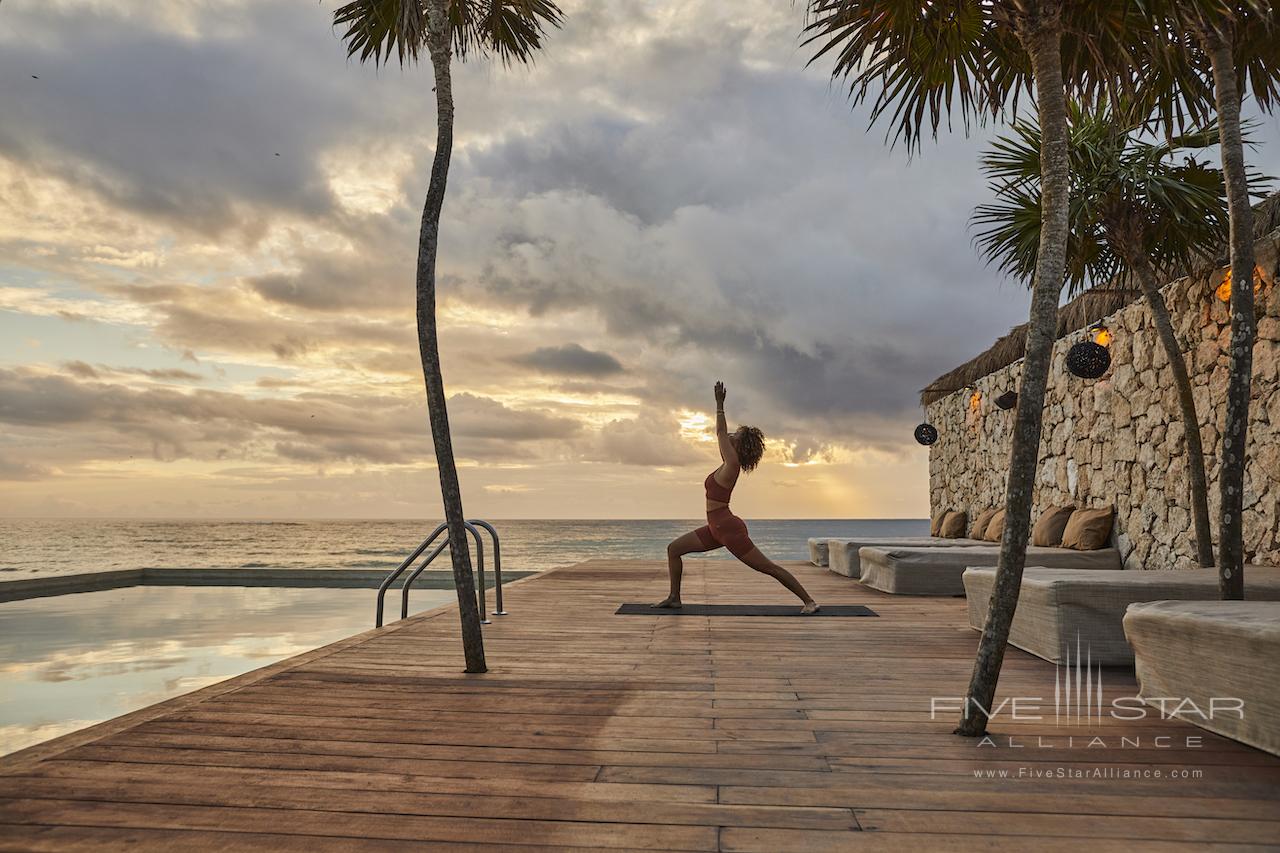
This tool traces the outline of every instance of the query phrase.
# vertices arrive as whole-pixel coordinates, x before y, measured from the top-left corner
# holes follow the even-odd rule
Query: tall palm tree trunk
[[[466,672],[479,673],[487,671],[459,483],[453,453],[439,352],[436,313],[436,267],[439,227],[451,158],[454,110],[451,86],[451,51],[447,13],[442,0],[432,0],[427,5],[428,45],[434,73],[438,121],[437,144],[420,228],[419,249],[416,273],[416,312],[420,353],[425,382],[429,417],[437,462],[453,572],[458,602]]]
[[[1208,490],[1199,420],[1184,355],[1175,334],[1169,312],[1160,290],[1154,270],[1144,251],[1126,244],[1119,247],[1130,269],[1134,271],[1151,312],[1158,335],[1166,353],[1173,377],[1184,427],[1184,447],[1186,451],[1189,494],[1194,524],[1197,559],[1202,568],[1214,567],[1214,560],[1207,494]]]
[[[1244,599],[1242,511],[1252,370],[1252,353],[1256,330],[1252,279],[1255,262],[1252,216],[1243,153],[1240,119],[1240,98],[1230,38],[1210,27],[1201,27],[1200,38],[1211,63],[1219,121],[1221,153],[1230,219],[1230,264],[1233,278],[1230,301],[1231,328],[1230,365],[1219,477],[1220,503],[1218,559],[1220,597],[1224,599]]]
[[[1041,138],[1042,227],[1013,435],[1006,491],[1006,517],[989,614],[980,642],[957,734],[974,737],[985,734],[1018,597],[1025,561],[1042,425],[1045,393],[1057,328],[1059,300],[1064,281],[1069,219],[1068,150],[1068,125],[1061,56],[1061,8],[1050,1],[1031,13],[1034,17],[1018,34],[1031,60],[1036,89]]]

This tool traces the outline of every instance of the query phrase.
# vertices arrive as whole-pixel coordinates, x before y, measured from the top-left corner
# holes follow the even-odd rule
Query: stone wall
[[[1194,533],[1189,509],[1182,421],[1167,361],[1145,302],[1139,299],[1104,320],[1113,335],[1111,368],[1099,381],[1074,378],[1063,365],[1066,351],[1086,334],[1076,332],[1056,342],[1048,389],[1033,521],[1045,505],[1116,507],[1115,539],[1129,569],[1195,568]],[[1014,412],[999,410],[994,399],[1017,385],[1021,361],[979,379],[975,388],[958,391],[927,406],[928,417],[941,433],[930,453],[931,512],[952,508],[975,513],[1002,504]],[[1276,284],[1278,231],[1256,246],[1266,280],[1257,295],[1258,339],[1255,348],[1248,463],[1245,486],[1244,542],[1247,562],[1280,566],[1280,288]],[[1188,360],[1206,455],[1210,507],[1216,535],[1220,433],[1224,423],[1230,329],[1227,305],[1214,295],[1225,271],[1172,281],[1163,291]]]

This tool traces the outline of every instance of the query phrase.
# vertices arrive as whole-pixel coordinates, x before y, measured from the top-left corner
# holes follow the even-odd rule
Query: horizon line
[[[336,521],[347,522],[397,522],[436,521],[438,517],[414,516],[392,517],[287,516],[271,517],[235,516],[85,516],[0,516],[0,522],[25,521],[86,521],[185,522],[190,521],[263,523],[286,522],[298,523]],[[492,518],[487,520],[498,522],[662,521],[679,522],[695,520],[698,516],[684,517],[568,517],[520,518]],[[785,521],[930,521],[928,517],[833,517],[755,517],[756,522]]]

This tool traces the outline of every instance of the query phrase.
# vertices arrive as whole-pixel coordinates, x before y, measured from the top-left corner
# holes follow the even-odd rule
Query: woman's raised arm
[[[714,389],[717,415],[716,432],[720,453],[726,471],[736,471],[740,466],[738,455],[730,439],[724,409],[724,403],[726,396],[726,389],[723,381],[717,381]]]

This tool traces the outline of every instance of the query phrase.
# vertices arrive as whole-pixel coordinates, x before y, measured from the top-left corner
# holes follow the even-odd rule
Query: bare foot
[[[805,604],[802,608],[801,615],[812,615],[820,611],[820,607],[816,602],[812,601]]]
[[[658,603],[651,605],[652,608],[673,609],[682,609],[682,602],[678,597],[670,596],[669,597]]]

